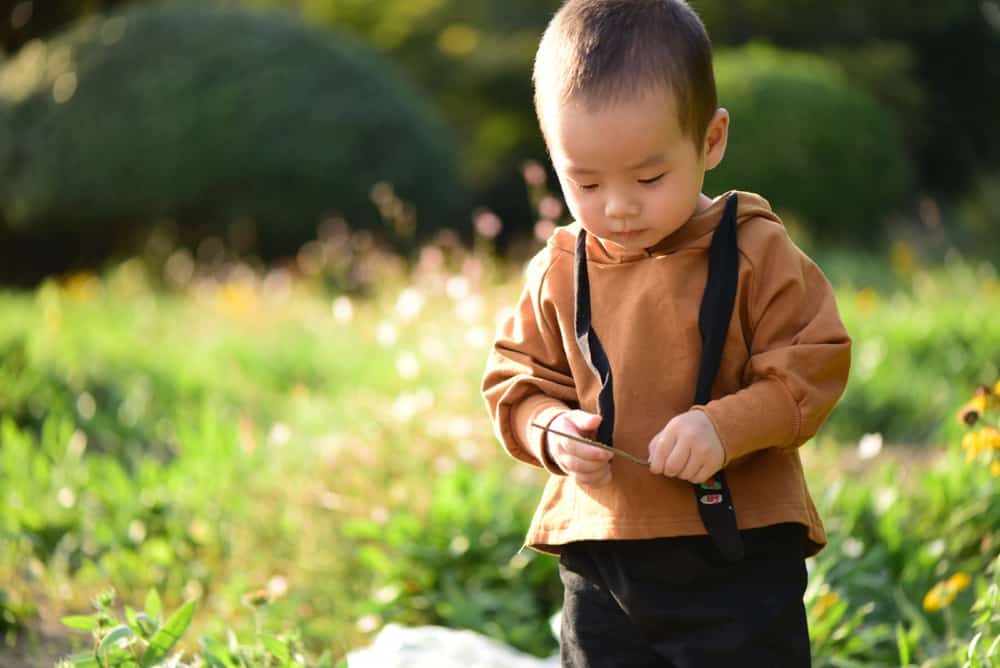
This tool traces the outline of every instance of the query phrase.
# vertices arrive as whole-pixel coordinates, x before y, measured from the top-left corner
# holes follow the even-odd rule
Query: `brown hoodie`
[[[794,245],[766,200],[752,193],[738,192],[738,220],[740,263],[736,301],[711,402],[699,407],[713,422],[725,450],[725,467],[740,530],[797,521],[808,528],[807,554],[816,554],[826,543],[825,531],[807,489],[797,448],[818,430],[845,388],[850,362],[850,339],[838,315],[832,288],[818,267]],[[621,457],[611,459],[612,483],[599,488],[577,484],[543,454],[543,432],[529,423],[549,424],[560,412],[577,407],[596,414],[599,384],[576,344],[574,333],[574,252],[579,223],[559,228],[527,267],[526,284],[514,313],[499,327],[481,387],[498,437],[510,455],[551,472],[525,542],[531,548],[556,554],[565,542],[587,539],[633,539],[705,534],[690,482],[658,475]],[[723,213],[727,192],[673,233],[646,251],[626,252],[589,234],[587,241],[593,327],[605,349],[614,375],[614,446],[646,459],[650,440],[674,416],[691,409],[701,348],[697,317],[707,276],[707,255],[713,232]]]

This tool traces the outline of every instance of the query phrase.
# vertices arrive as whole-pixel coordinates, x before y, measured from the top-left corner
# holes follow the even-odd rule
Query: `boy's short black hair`
[[[567,0],[551,20],[540,42],[534,65],[535,107],[544,132],[543,104],[553,101],[562,104],[571,99],[582,99],[588,106],[599,109],[614,102],[639,96],[662,85],[672,93],[676,104],[680,129],[700,147],[703,143],[707,127],[717,107],[717,94],[712,66],[711,43],[701,20],[685,0]]]

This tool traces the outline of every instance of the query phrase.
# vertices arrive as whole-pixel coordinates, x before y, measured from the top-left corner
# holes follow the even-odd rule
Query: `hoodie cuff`
[[[545,445],[546,432],[539,428],[531,425],[535,423],[547,427],[559,415],[570,410],[566,404],[558,400],[545,395],[539,394],[530,397],[522,401],[514,411],[513,420],[518,440],[538,461],[549,472],[556,475],[567,475],[550,455]]]
[[[801,428],[801,417],[798,405],[783,383],[772,378],[759,381],[737,392],[712,401],[705,405],[692,407],[707,415],[715,428],[725,452],[724,466],[755,451],[771,447],[785,447],[794,443]]]

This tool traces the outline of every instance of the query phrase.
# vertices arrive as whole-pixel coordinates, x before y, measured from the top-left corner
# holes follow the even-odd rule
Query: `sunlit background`
[[[80,0],[0,1],[0,666],[48,666],[73,652],[92,656],[103,638],[109,658],[153,652],[157,610],[185,633],[170,651],[187,662],[224,656],[234,665],[323,665],[369,644],[388,623],[474,630],[541,658],[558,650],[548,622],[562,604],[554,560],[520,548],[544,476],[507,458],[495,441],[477,388],[495,325],[516,299],[523,264],[568,217],[531,109],[530,70],[537,39],[558,3],[548,0],[248,0],[210,3]],[[801,456],[832,543],[810,563],[809,613],[815,666],[999,666],[1000,419],[1000,4],[994,0],[866,1],[694,0],[714,41],[720,101],[733,115],[728,155],[706,182],[709,195],[733,188],[761,192],[831,279],[855,346],[850,385],[839,408]]]

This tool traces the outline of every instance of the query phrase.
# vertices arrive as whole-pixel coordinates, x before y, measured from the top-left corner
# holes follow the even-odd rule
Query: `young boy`
[[[721,162],[726,146],[730,116],[717,104],[709,40],[698,17],[683,0],[568,0],[552,20],[541,41],[534,68],[535,104],[542,131],[574,223],[559,229],[529,265],[521,301],[497,334],[483,380],[483,392],[497,435],[512,456],[551,472],[525,544],[558,555],[565,592],[561,638],[563,666],[738,666],[795,667],[811,665],[803,597],[806,581],[804,559],[822,549],[827,538],[806,486],[797,448],[818,430],[846,386],[851,342],[839,317],[832,289],[820,270],[794,245],[766,200],[754,194],[730,191],[713,199],[702,193],[704,173]],[[579,436],[616,447],[618,452],[581,442]]]

